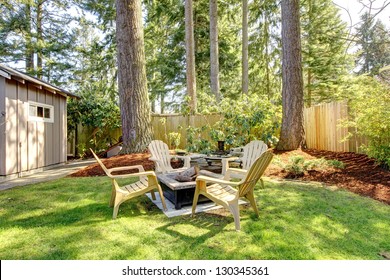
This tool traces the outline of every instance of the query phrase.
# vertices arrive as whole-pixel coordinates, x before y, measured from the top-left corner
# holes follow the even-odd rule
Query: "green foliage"
[[[265,0],[261,1],[249,1],[249,28],[254,31],[249,34],[249,92],[258,94],[259,96],[280,102],[281,96],[282,81],[281,72],[281,37],[280,30],[281,18],[280,3],[273,0]]]
[[[295,156],[289,158],[289,163],[285,165],[284,169],[288,172],[294,174],[295,176],[299,176],[304,174],[304,170],[305,172],[307,169],[307,164],[305,164],[305,161],[303,156]]]
[[[302,2],[301,10],[302,50],[303,70],[305,86],[305,103],[309,106],[323,102],[328,102],[334,100],[337,88],[342,82],[342,77],[352,66],[352,61],[346,51],[348,46],[346,39],[348,31],[345,24],[341,19],[339,12],[331,0],[306,0]]]
[[[246,144],[255,139],[262,140],[270,146],[276,144],[280,132],[281,112],[281,107],[274,104],[269,101],[256,95],[252,94],[247,96],[242,96],[236,100],[224,99],[220,106],[220,111],[224,118],[219,122],[215,124],[215,128],[222,131],[226,138],[218,140],[225,140],[225,143],[232,146],[241,146]]]
[[[328,166],[335,167],[333,168],[339,169],[343,169],[345,168],[345,164],[341,161],[335,160],[327,160],[327,162]]]
[[[343,91],[346,96],[354,96],[349,100],[350,114],[351,120],[345,124],[349,126],[357,129],[357,134],[364,137],[368,140],[368,144],[363,147],[368,156],[375,158],[379,162],[390,166],[390,90],[389,86],[380,82],[376,79],[369,76],[359,76],[346,81]]]
[[[282,167],[285,171],[297,177],[302,176],[306,172],[312,170],[323,170],[330,167],[338,169],[342,169],[345,168],[345,164],[343,162],[336,160],[327,160],[324,158],[308,160],[305,160],[303,156],[296,155],[298,156],[291,156],[288,163],[284,164],[282,161],[278,160],[275,163]]]
[[[366,12],[366,13],[361,16],[361,24],[357,27],[356,32],[357,45],[360,49],[357,53],[357,65],[360,66],[359,74],[378,75],[381,68],[390,65],[390,30],[379,20],[375,20],[374,16]]]
[[[93,92],[83,92],[80,100],[74,99],[69,100],[67,109],[68,115],[68,128],[71,133],[76,129],[78,124],[80,124],[84,127],[92,129],[92,133],[89,135],[88,142],[90,143],[80,143],[79,149],[79,153],[82,154],[86,151],[86,148],[91,147],[98,152],[107,148],[112,144],[118,140],[111,137],[113,130],[120,127],[120,113],[119,108],[116,104],[106,97],[98,95]]]
[[[168,138],[169,144],[171,149],[175,149],[180,145],[181,137],[181,133],[175,132],[171,132],[168,134]]]
[[[156,112],[156,104],[160,102],[160,112],[164,113],[166,109],[170,109],[174,108],[178,112],[177,103],[180,104],[183,97],[183,92],[185,88],[185,67],[184,60],[185,56],[184,37],[184,7],[182,1],[176,0],[163,0],[159,1],[144,1],[145,9],[145,25],[144,32],[145,40],[146,68],[147,74],[149,95],[152,102],[152,111]],[[173,101],[167,101],[168,98]]]
[[[225,98],[221,103],[218,109],[217,113],[222,115],[222,119],[213,125],[208,124],[200,128],[190,127],[187,128],[187,147],[189,151],[208,151],[216,149],[217,141],[225,141],[226,147],[234,147],[243,146],[253,140],[256,139],[262,140],[270,146],[274,146],[277,143],[280,130],[281,111],[281,107],[265,99],[253,94],[242,96],[236,100]],[[216,111],[216,108],[211,109]],[[211,142],[206,139],[211,139]]]
[[[77,27],[74,27],[77,20],[70,11],[70,5],[69,1],[50,0],[45,1],[5,0],[0,7],[0,62],[12,62],[17,64],[23,63],[23,67],[27,73],[59,86],[64,85],[72,75],[72,68],[75,64],[72,58],[75,49],[76,41],[76,31]]]
[[[208,140],[204,138],[204,134],[210,129],[210,126],[206,125],[207,126],[197,127],[192,127],[190,126],[186,128],[187,138],[187,144],[186,149],[190,152],[197,152],[201,153],[206,154],[210,153],[214,148],[214,147]]]

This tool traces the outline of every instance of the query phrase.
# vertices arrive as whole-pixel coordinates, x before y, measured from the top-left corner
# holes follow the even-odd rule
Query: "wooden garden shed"
[[[77,97],[71,93],[33,77],[13,69],[7,66],[0,64],[0,180],[15,177],[20,177],[56,165],[66,162],[67,152],[67,120],[66,105],[67,97]]]

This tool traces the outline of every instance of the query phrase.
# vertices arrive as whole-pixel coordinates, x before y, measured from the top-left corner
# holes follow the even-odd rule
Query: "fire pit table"
[[[175,205],[175,209],[179,210],[183,206],[188,205],[192,205],[195,189],[196,183],[195,181],[185,182],[180,182],[174,179],[179,172],[171,172],[173,173],[159,174],[157,176],[163,191],[164,196]],[[198,202],[205,202],[210,200],[203,196],[199,196]]]

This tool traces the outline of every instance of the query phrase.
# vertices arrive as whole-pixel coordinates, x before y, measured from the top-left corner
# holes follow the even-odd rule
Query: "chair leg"
[[[250,192],[245,196],[249,201],[257,216],[259,216],[259,213],[257,205],[255,200],[253,191],[251,192]]]
[[[231,173],[230,170],[227,170],[224,175],[224,178],[223,179],[227,181],[230,181],[230,176],[231,178],[230,173]]]
[[[150,191],[152,199],[155,200],[156,200],[156,198],[154,190],[152,190]]]
[[[236,231],[240,231],[240,224],[239,207],[237,199],[236,201],[230,202],[229,203],[229,209],[231,212],[233,216],[235,224]]]
[[[262,178],[260,178],[261,187],[264,188],[264,182]]]
[[[165,201],[165,200],[162,189],[161,188],[158,184],[157,187],[160,197],[163,207],[164,211],[167,211],[167,207]]]
[[[123,202],[123,195],[117,194],[115,198],[113,213],[113,219],[116,219],[119,209],[120,204]]]
[[[192,215],[190,216],[194,217],[197,204],[200,191],[198,187],[197,188],[196,186],[193,200],[192,209]]]
[[[116,198],[116,191],[114,185],[112,188],[112,191],[110,200],[109,205],[110,207],[114,207]]]

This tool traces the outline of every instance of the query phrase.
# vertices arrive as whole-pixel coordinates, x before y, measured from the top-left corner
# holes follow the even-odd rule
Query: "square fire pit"
[[[195,181],[185,182],[180,182],[174,179],[179,172],[171,172],[173,173],[162,174],[156,175],[159,181],[163,191],[164,196],[175,205],[175,209],[179,210],[183,206],[188,205],[192,205],[195,189],[196,183]],[[205,202],[210,200],[200,194],[198,202]]]

